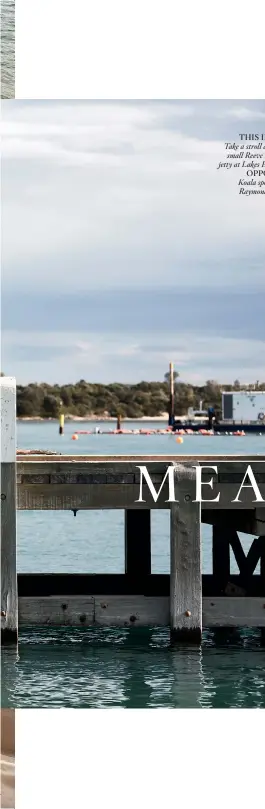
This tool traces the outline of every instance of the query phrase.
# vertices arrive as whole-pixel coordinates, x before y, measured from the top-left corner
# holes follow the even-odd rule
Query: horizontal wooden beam
[[[105,467],[77,465],[69,469],[67,464],[65,469],[62,467],[46,468],[34,466],[29,469],[17,470],[17,484],[28,485],[75,485],[86,484],[93,485],[124,484],[131,485],[140,483],[140,472],[137,466],[124,464],[123,469],[120,464],[115,467],[109,468]],[[227,469],[220,464],[218,467],[218,475],[211,471],[211,467],[202,470],[202,479],[205,485],[213,478],[214,483],[218,481],[221,484],[238,484],[238,488],[242,484],[245,472],[247,467],[240,471],[236,468]],[[145,465],[153,483],[161,485],[165,479],[167,469],[167,465],[160,465],[156,467],[147,463]],[[265,465],[261,469],[255,470],[255,479],[258,485],[265,483]],[[183,468],[191,465],[183,464]]]
[[[50,451],[45,452],[36,451],[35,457],[33,451],[21,451],[17,450],[17,463],[22,462],[28,464],[45,462],[70,463],[80,462],[81,463],[104,463],[108,464],[129,462],[133,464],[139,463],[152,462],[169,463],[173,462],[184,463],[194,463],[209,464],[223,462],[251,463],[265,462],[265,455],[245,455],[237,454],[233,455],[217,454],[203,455],[195,454],[193,455],[169,454],[120,455],[116,454],[100,455],[86,455],[57,454]]]
[[[110,509],[160,509],[170,508],[168,486],[164,485],[158,498],[155,502],[148,486],[143,484],[142,493],[143,501],[139,503],[139,484],[135,483],[70,483],[39,483],[22,483],[17,486],[17,509],[22,510],[65,510]],[[202,509],[218,511],[225,510],[255,509],[256,503],[253,488],[244,488],[240,496],[240,502],[233,502],[238,494],[240,483],[217,483],[208,494],[211,500],[202,503]],[[259,508],[263,508],[265,513],[265,482],[258,485],[264,503],[258,503]],[[220,491],[220,498],[218,502],[214,501]],[[205,490],[202,496],[207,497]],[[159,488],[159,482],[156,487],[157,492]]]
[[[170,596],[170,574],[132,575],[128,574],[81,574],[55,573],[51,574],[39,573],[18,573],[18,596],[27,598],[57,596],[63,601],[65,594],[69,596],[97,596],[102,592],[108,595],[138,595],[152,597]],[[202,574],[202,593],[204,597],[214,598],[222,595],[239,596],[246,594],[240,574],[230,575],[229,580],[225,584],[225,591],[221,587],[213,574]],[[255,573],[251,578],[247,595],[255,597],[263,597],[265,603],[265,586],[264,577]]]
[[[149,597],[138,595],[99,595],[94,597],[74,596],[52,596],[45,598],[39,596],[28,598],[19,596],[19,626],[46,626],[50,625],[71,626],[89,626],[93,625],[106,626],[169,626],[169,596]],[[204,597],[202,601],[202,619],[203,627],[223,627],[228,626],[265,627],[265,603],[264,598],[255,598],[221,597],[212,599]]]
[[[83,596],[97,595],[103,592],[109,595],[135,595],[158,596],[169,595],[169,575],[165,574],[141,575],[139,573],[132,575],[130,573],[122,574],[84,574],[54,573],[50,574],[44,573],[18,573],[18,593],[20,597],[33,597],[38,596],[45,597],[58,595],[61,599],[64,594]]]
[[[221,455],[211,456],[181,456],[177,455],[159,456],[146,455],[126,456],[49,456],[21,456],[17,455],[17,469],[18,475],[51,475],[70,474],[70,476],[79,474],[100,475],[135,474],[140,478],[139,466],[147,466],[149,473],[165,475],[168,466],[176,464],[183,464],[203,466],[217,466],[219,474],[230,475],[238,474],[240,482],[249,464],[255,474],[265,474],[265,456],[225,456]],[[208,477],[209,473],[207,469],[204,474]]]
[[[89,456],[84,459],[74,455],[70,461],[69,456],[32,460],[32,455],[30,459],[17,461],[17,508],[26,510],[85,509],[137,509],[170,507],[168,480],[162,485],[167,471],[178,459],[178,468],[184,471],[187,466],[203,465],[202,479],[205,484],[213,477],[213,488],[204,486],[202,508],[215,511],[227,509],[231,510],[254,509],[256,504],[255,495],[252,486],[244,487],[240,495],[240,502],[233,502],[237,496],[248,466],[250,465],[263,500],[265,514],[265,461],[250,458],[225,461],[223,456],[184,456],[174,457],[130,456],[129,460],[125,458],[99,457]],[[143,483],[143,501],[138,503],[140,492],[140,466],[145,466],[157,493],[161,490],[156,503],[147,484]],[[217,475],[207,466],[216,466],[218,471]],[[214,502],[219,494],[219,502]],[[208,496],[210,502],[204,502]],[[263,507],[262,501],[258,506]]]
[[[19,627],[25,625],[39,625],[43,626],[52,625],[73,626],[92,625],[95,621],[95,598],[91,596],[69,596],[63,596],[33,597],[29,598],[25,597],[19,598]]]
[[[228,528],[241,532],[261,536],[265,536],[265,508],[245,509],[238,510],[236,507],[228,512],[225,510],[221,510],[207,509],[207,504],[203,505],[202,522],[211,525],[217,525],[225,531]]]
[[[210,627],[217,626],[224,627],[228,626],[265,627],[265,598],[241,597],[233,597],[220,597],[212,599],[206,598],[203,599],[203,624]]]

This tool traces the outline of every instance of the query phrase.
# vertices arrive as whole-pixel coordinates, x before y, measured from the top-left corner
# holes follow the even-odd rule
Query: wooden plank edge
[[[177,453],[170,455],[138,454],[140,455],[119,455],[115,454],[101,455],[79,455],[69,454],[65,455],[51,451],[44,452],[38,451],[17,450],[16,456],[17,462],[21,462],[29,464],[36,462],[69,463],[114,463],[128,462],[138,464],[143,464],[148,461],[153,462],[158,462],[171,464],[172,462],[183,463],[192,463],[196,462],[200,464],[216,462],[247,463],[265,463],[265,455],[242,455],[238,454],[234,455],[219,454],[213,455],[181,455]]]
[[[169,602],[169,596],[154,597],[136,596],[112,596],[103,594],[94,597],[86,596],[66,596],[34,597],[28,598],[19,596],[19,627],[28,626],[83,626],[169,626],[170,619]],[[202,621],[203,627],[265,627],[265,597],[227,597],[202,598]]]

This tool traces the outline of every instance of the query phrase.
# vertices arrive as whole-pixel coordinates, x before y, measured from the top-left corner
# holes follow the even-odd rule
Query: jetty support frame
[[[55,625],[72,626],[171,626],[172,640],[200,643],[202,627],[232,627],[245,626],[265,628],[265,503],[256,503],[252,487],[243,489],[241,502],[233,503],[249,464],[265,501],[265,458],[248,456],[69,456],[51,454],[18,453],[16,459],[16,504],[13,489],[7,490],[5,476],[2,480],[2,494],[6,496],[5,505],[13,515],[4,525],[5,538],[2,542],[2,553],[15,548],[16,538],[15,504],[21,510],[71,510],[75,516],[79,510],[104,509],[123,509],[125,516],[124,574],[15,574],[13,551],[4,561],[4,570],[12,569],[12,582],[18,582],[18,622],[9,633],[1,616],[3,642],[16,642],[18,627]],[[151,511],[155,508],[171,508],[171,575],[151,574]],[[143,484],[143,502],[139,502],[140,466],[145,466],[158,493],[168,467],[174,465],[176,502],[168,503],[168,486],[166,481],[155,503],[147,484]],[[212,525],[213,572],[209,575],[201,574],[201,523]],[[209,495],[212,502],[195,503],[195,468],[203,465],[202,480],[207,483],[212,476],[216,480]],[[246,556],[238,535],[240,531],[256,535]],[[230,569],[230,551],[232,547],[240,572],[232,576]],[[220,503],[213,502],[220,491]],[[210,469],[217,465],[218,476]],[[254,573],[258,563],[260,567],[259,573]]]

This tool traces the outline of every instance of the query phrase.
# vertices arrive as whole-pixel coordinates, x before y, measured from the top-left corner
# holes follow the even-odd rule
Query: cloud
[[[26,332],[22,334],[18,331],[4,333],[2,352],[5,373],[13,373],[17,378],[18,384],[24,384],[30,381],[48,381],[61,384],[78,381],[81,377],[93,382],[109,382],[114,381],[137,382],[141,379],[162,379],[168,367],[169,360],[173,361],[182,381],[202,384],[209,378],[216,378],[221,382],[233,382],[238,376],[243,383],[264,379],[265,353],[265,342],[258,339],[251,341],[233,336],[228,337],[214,335],[210,338],[191,330],[184,332],[174,330],[165,334],[161,331],[157,330],[145,335],[134,332],[126,333],[104,333],[85,332],[78,334],[71,332]]]
[[[250,121],[252,122],[261,120],[262,122],[265,118],[265,110],[257,109],[253,106],[249,108],[247,107],[239,107],[241,106],[232,108],[227,111],[227,115],[230,117],[235,118],[241,121]]]
[[[255,369],[259,363],[253,347],[259,350],[263,339],[265,274],[264,269],[264,197],[243,198],[238,195],[237,171],[217,171],[217,166],[225,157],[224,141],[238,138],[239,121],[262,121],[265,114],[263,101],[223,101],[144,102],[10,102],[3,104],[2,145],[2,184],[3,206],[2,280],[3,324],[8,336],[16,329],[22,336],[22,345],[6,343],[7,358],[24,378],[36,373],[86,376],[84,368],[95,373],[100,362],[100,374],[135,374],[157,373],[167,356],[162,346],[171,333],[177,360],[186,373],[197,374],[201,362],[189,345],[200,345],[202,368],[204,360],[202,340],[208,341],[208,357],[211,364],[204,371],[213,377],[217,361],[209,346],[225,348],[220,371],[231,368],[226,334],[239,358],[239,343],[250,346],[242,365],[246,367],[248,355]],[[65,344],[43,342],[43,334],[64,335]],[[151,333],[152,339],[145,357],[142,347]],[[25,341],[25,331],[35,336],[33,343]],[[73,339],[71,345],[66,338],[68,328]]]
[[[60,295],[50,291],[41,297],[31,293],[3,295],[2,328],[9,331],[19,329],[20,333],[42,331],[40,332],[66,333],[70,323],[72,333],[87,332],[88,329],[95,334],[123,333],[148,334],[153,333],[155,327],[159,333],[167,334],[171,332],[194,333],[207,336],[210,344],[212,336],[216,334],[242,338],[250,340],[265,339],[264,292],[262,288],[250,291],[246,294],[235,286],[230,289],[187,288],[183,290],[174,288],[151,290],[147,288],[113,290],[101,290],[68,295],[62,291]],[[91,350],[86,342],[80,345],[81,350]],[[160,344],[156,338],[155,345]]]

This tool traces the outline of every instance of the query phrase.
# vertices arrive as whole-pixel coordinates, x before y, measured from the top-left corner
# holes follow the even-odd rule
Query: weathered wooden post
[[[175,488],[175,497],[177,502],[171,503],[171,558],[170,581],[170,622],[172,638],[178,641],[200,643],[202,630],[202,582],[201,559],[201,504],[195,502],[196,490],[196,472],[195,467],[177,464],[174,466]]]
[[[134,509],[125,509],[125,573],[129,575],[139,577],[147,575],[151,573],[151,512],[147,509],[140,510]]]
[[[18,633],[18,610],[17,587],[16,554],[16,383],[14,378],[8,377],[1,377],[0,382],[1,404],[1,637],[3,643],[17,643]]]

